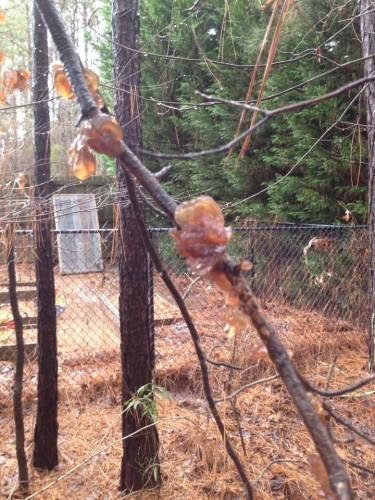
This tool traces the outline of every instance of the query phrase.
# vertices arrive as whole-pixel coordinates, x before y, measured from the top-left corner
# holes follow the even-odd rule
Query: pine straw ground
[[[157,384],[166,386],[172,399],[158,399],[158,427],[161,447],[162,487],[157,491],[121,496],[117,489],[121,456],[120,429],[120,373],[117,355],[103,354],[96,357],[79,357],[62,360],[62,373],[73,371],[82,375],[80,382],[65,376],[60,381],[59,431],[60,463],[54,472],[37,472],[30,466],[31,492],[46,488],[35,497],[48,500],[75,499],[87,500],[124,498],[201,499],[242,499],[243,491],[236,470],[224,450],[223,444],[202,396],[198,365],[186,339],[179,340],[186,355],[178,361],[176,345],[166,344],[162,357],[175,356],[170,364],[159,364]],[[239,394],[235,401],[220,403],[219,407],[228,432],[245,465],[257,499],[317,499],[319,486],[313,477],[307,458],[315,449],[279,378],[253,387]],[[314,384],[323,388],[334,354],[338,357],[330,382],[330,389],[340,388],[366,377],[366,341],[364,335],[344,323],[333,322],[317,314],[268,303],[266,312],[278,329],[283,340],[293,352],[296,365]],[[216,359],[234,362],[250,369],[240,373],[217,367],[209,368],[216,398],[230,393],[245,384],[274,375],[274,369],[266,361],[257,359],[255,333],[250,331],[234,340],[223,340],[222,331],[217,334],[215,351],[211,355]],[[1,364],[0,369],[0,419],[1,433],[0,456],[0,498],[11,498],[17,482],[17,476],[11,403],[11,365]],[[350,396],[331,399],[331,404],[338,413],[375,439],[375,414],[374,383]],[[335,445],[344,460],[375,470],[375,449],[341,425],[332,422],[332,432],[342,442]],[[374,499],[375,477],[347,463],[346,467],[357,499]],[[32,436],[35,420],[35,379],[31,378],[24,387],[27,456],[32,455]],[[161,329],[158,336],[167,338],[167,330]],[[345,443],[346,438],[354,438],[353,442]]]

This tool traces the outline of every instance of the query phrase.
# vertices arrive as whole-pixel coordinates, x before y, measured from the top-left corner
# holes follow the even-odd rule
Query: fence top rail
[[[267,226],[232,226],[232,230],[235,232],[268,231],[298,231],[321,230],[337,231],[360,230],[368,229],[368,225],[339,225],[317,224],[301,224],[299,225],[289,225]],[[171,228],[157,228],[149,227],[148,230],[155,233],[162,232],[168,232]]]
[[[291,225],[269,226],[250,226],[232,227],[233,232],[274,231],[309,231],[314,230],[337,231],[344,231],[367,230],[369,225],[334,225],[312,224],[310,225]],[[56,234],[76,234],[99,233],[106,233],[117,232],[118,228],[98,228],[96,229],[66,229],[64,230],[52,229],[52,232]],[[173,228],[169,227],[156,228],[154,227],[148,227],[148,231],[152,233],[166,233],[168,232]],[[16,229],[15,234],[33,234],[33,229]],[[0,228],[0,235],[5,231]]]

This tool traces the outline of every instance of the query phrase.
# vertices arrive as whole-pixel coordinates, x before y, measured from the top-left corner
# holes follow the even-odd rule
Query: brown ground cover
[[[106,299],[116,306],[117,296],[112,273],[94,275],[57,277],[56,286],[64,291],[67,306],[59,321],[59,444],[60,462],[55,471],[49,473],[36,471],[30,465],[31,489],[41,499],[73,499],[88,500],[121,498],[117,489],[121,454],[121,424],[119,337],[115,314]],[[160,491],[143,493],[138,498],[189,499],[243,499],[242,487],[235,469],[225,452],[221,439],[204,401],[199,368],[188,331],[166,292],[160,285],[160,279],[155,277],[157,320],[155,336],[156,352],[156,383],[168,390],[171,399],[158,399],[158,425],[161,447],[160,455],[163,481]],[[274,379],[248,388],[231,400],[218,403],[229,434],[244,463],[258,499],[316,499],[319,488],[308,463],[308,456],[314,452],[314,447],[280,380]],[[338,356],[330,381],[330,389],[345,387],[367,376],[366,367],[367,348],[364,330],[344,321],[327,318],[316,312],[297,309],[285,304],[262,301],[262,306],[285,344],[293,354],[296,366],[315,386],[324,387],[333,358]],[[224,332],[223,296],[205,282],[199,281],[185,299],[198,328],[205,351],[210,358],[238,365],[239,371],[210,365],[210,379],[215,397],[220,400],[243,386],[275,375],[275,369],[259,353],[256,333],[251,329],[241,332],[233,339],[228,339]],[[13,363],[0,361],[0,498],[12,498],[17,481],[12,404]],[[375,477],[359,467],[375,470],[375,448],[332,420],[332,433],[338,441],[336,447],[350,474],[356,498],[363,500],[374,498]],[[350,395],[331,399],[334,410],[375,440],[375,383]],[[27,455],[31,458],[36,406],[36,363],[28,362],[25,373],[24,398]],[[186,291],[191,283],[189,276],[181,275],[177,280],[181,290]],[[22,270],[19,280],[33,280],[32,271]],[[31,315],[35,304],[30,300],[22,306]],[[26,340],[33,341],[36,331],[25,330]]]
[[[120,434],[120,369],[117,350],[104,348],[86,352],[69,352],[60,356],[59,444],[60,464],[52,473],[34,471],[30,465],[32,493],[47,488],[36,497],[46,499],[112,499],[121,497],[117,490],[121,451]],[[139,498],[187,499],[192,498],[243,498],[242,487],[236,472],[225,452],[218,432],[204,402],[198,366],[186,328],[178,319],[174,324],[158,327],[156,332],[157,360],[157,383],[168,389],[172,401],[163,398],[158,400],[160,441],[163,484],[159,492],[142,493]],[[233,400],[219,404],[226,427],[247,469],[258,499],[318,499],[318,487],[306,458],[314,452],[314,447],[280,380],[275,379],[243,391]],[[297,367],[317,386],[323,387],[334,355],[339,354],[330,383],[330,389],[340,388],[366,377],[366,344],[364,334],[348,324],[330,320],[316,313],[297,310],[286,305],[264,304],[268,315],[294,356]],[[275,374],[273,367],[258,357],[255,332],[250,329],[229,340],[220,328],[213,329],[213,321],[223,308],[218,304],[204,314],[194,313],[206,351],[212,358],[240,365],[243,370],[233,371],[211,365],[210,374],[214,394],[219,399],[244,385]],[[0,498],[10,498],[17,481],[11,399],[13,364],[0,362],[0,423],[1,427],[0,466]],[[375,477],[352,464],[375,470],[375,449],[341,425],[332,422],[332,432],[339,441],[335,446],[348,467],[357,499],[373,499]],[[349,396],[333,399],[331,403],[336,411],[374,439],[375,435],[374,384]],[[28,457],[32,455],[32,441],[35,413],[35,364],[28,366],[24,392],[24,404]]]

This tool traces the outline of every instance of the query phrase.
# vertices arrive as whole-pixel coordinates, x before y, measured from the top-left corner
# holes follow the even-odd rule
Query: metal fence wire
[[[367,227],[316,226],[243,227],[234,229],[228,252],[237,260],[246,260],[252,263],[252,269],[246,272],[250,284],[262,305],[282,304],[304,311],[315,312],[337,322],[338,332],[343,321],[365,331],[368,321],[368,258]],[[118,304],[119,288],[118,280],[117,231],[101,229],[99,233],[102,261],[98,272],[64,274],[60,272],[56,233],[54,253],[56,259],[55,274],[57,329],[60,376],[85,386],[87,377],[100,372],[103,377],[120,377],[120,370],[114,374],[110,361],[119,362],[120,341]],[[201,335],[204,348],[211,356],[218,343],[225,341],[224,295],[207,281],[190,275],[183,260],[177,255],[174,242],[166,229],[151,229],[151,234],[166,268],[183,297]],[[153,292],[156,373],[177,363],[190,363],[193,348],[187,329],[173,300],[158,274],[154,273],[150,284]],[[17,233],[15,240],[18,299],[25,328],[24,332],[28,355],[34,372],[36,364],[35,347],[37,342],[36,319],[36,284],[32,232],[24,230]],[[2,249],[0,268],[0,373],[15,359],[15,336],[7,290],[8,282],[6,260]],[[84,238],[93,236],[83,231],[81,244],[71,256],[75,259],[87,258]],[[83,367],[91,362],[92,367],[88,372]]]

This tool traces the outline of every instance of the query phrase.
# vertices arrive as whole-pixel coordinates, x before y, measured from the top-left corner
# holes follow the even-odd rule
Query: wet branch
[[[306,388],[311,392],[321,395],[321,396],[330,398],[332,397],[336,397],[353,392],[358,389],[374,381],[375,381],[375,375],[371,376],[358,382],[357,383],[342,389],[340,389],[333,391],[329,391],[317,388],[305,379],[302,380]]]
[[[245,103],[221,98],[214,96],[198,92],[197,93],[210,102],[215,102],[233,106],[263,114],[263,118],[259,119],[254,125],[250,127],[234,139],[219,147],[192,153],[183,154],[165,153],[156,153],[144,150],[141,152],[146,156],[157,159],[174,159],[187,160],[224,153],[228,151],[241,142],[246,137],[254,132],[258,128],[266,123],[270,119],[277,115],[292,112],[315,105],[321,102],[335,98],[345,93],[354,88],[365,84],[375,79],[375,75],[371,75],[351,82],[333,91],[320,96],[277,108],[272,110],[268,110],[249,105]]]
[[[331,406],[327,403],[323,401],[322,405],[325,410],[331,415],[334,420],[348,428],[350,431],[362,438],[368,442],[373,445],[375,445],[375,440],[355,427],[353,424],[335,413]]]

